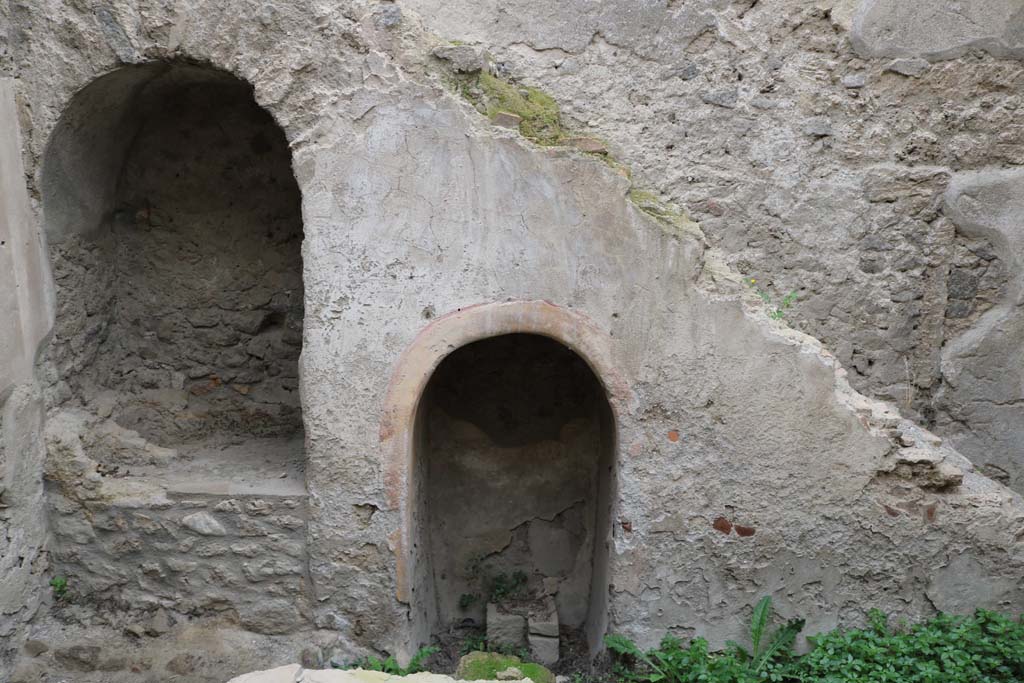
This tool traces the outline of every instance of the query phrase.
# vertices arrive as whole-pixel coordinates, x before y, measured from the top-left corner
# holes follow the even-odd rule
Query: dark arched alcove
[[[298,376],[303,314],[300,193],[292,172],[290,151],[282,129],[254,100],[252,86],[228,73],[194,64],[154,63],[123,68],[98,79],[75,95],[52,135],[44,161],[42,183],[44,216],[56,287],[57,316],[49,358],[57,374],[51,403],[78,406],[136,432],[155,445],[174,448],[195,482],[218,482],[246,475],[281,477],[282,470],[301,479],[302,421]]]
[[[561,636],[561,650],[597,648],[605,625],[610,504],[614,451],[614,419],[601,383],[581,356],[557,341],[540,335],[508,334],[474,342],[454,351],[439,364],[420,400],[415,433],[418,512],[417,546],[430,578],[416,602],[427,605],[426,619],[434,636],[444,637],[466,627],[481,627],[498,612],[525,617],[522,645],[558,647],[542,637]],[[557,608],[557,633],[553,629],[544,615],[553,603]]]

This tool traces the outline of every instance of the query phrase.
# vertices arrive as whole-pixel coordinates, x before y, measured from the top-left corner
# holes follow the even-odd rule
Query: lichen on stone
[[[639,209],[657,220],[664,226],[670,227],[670,232],[676,236],[695,235],[703,239],[704,235],[698,223],[694,221],[681,209],[675,205],[662,200],[654,193],[634,187],[629,192],[629,199]]]

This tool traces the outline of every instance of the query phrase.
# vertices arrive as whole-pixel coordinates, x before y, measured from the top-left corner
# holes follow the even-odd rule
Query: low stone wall
[[[306,554],[306,501],[304,497],[177,495],[137,497],[140,491],[129,482],[121,497],[106,501],[76,501],[61,493],[58,486],[51,486],[48,495],[54,537],[53,556],[57,573],[67,578],[71,599],[109,600],[126,610],[162,606],[187,615],[234,612],[244,628],[264,634],[288,633],[301,629],[307,622],[309,605]]]

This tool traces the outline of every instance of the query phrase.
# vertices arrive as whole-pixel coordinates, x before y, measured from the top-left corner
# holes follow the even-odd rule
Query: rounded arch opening
[[[485,635],[493,646],[526,647],[538,661],[553,663],[561,656],[576,659],[598,651],[606,627],[611,510],[614,487],[616,438],[614,414],[603,383],[583,357],[548,333],[511,331],[473,340],[449,352],[437,363],[416,402],[412,446],[414,452],[411,488],[415,515],[412,543],[417,560],[413,607],[422,636],[460,642],[475,632]]]
[[[101,425],[106,446],[89,455],[116,459],[109,467],[132,465],[132,474],[149,474],[177,489],[304,492],[302,415],[298,374],[303,315],[301,198],[284,132],[254,98],[252,85],[227,72],[193,63],[156,62],[122,68],[98,78],[74,95],[53,132],[44,157],[41,179],[43,214],[55,283],[56,315],[53,338],[45,360],[54,371],[51,403],[72,409],[94,434]],[[147,444],[142,445],[120,430],[136,431]]]

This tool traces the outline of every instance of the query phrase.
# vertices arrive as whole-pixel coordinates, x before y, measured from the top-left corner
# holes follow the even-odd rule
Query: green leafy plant
[[[48,582],[51,587],[54,598],[61,599],[66,595],[68,587],[68,582],[66,577],[57,575]]]
[[[940,615],[928,621],[903,629],[891,629],[884,614],[873,609],[869,614],[869,627],[864,629],[834,630],[813,638],[814,648],[794,665],[790,680],[804,682],[855,683],[1018,683],[1024,680],[1024,616],[1016,620],[985,610],[978,610],[971,616]]]
[[[520,597],[526,587],[528,578],[526,574],[521,571],[515,571],[511,575],[500,573],[493,577],[490,583],[490,589],[489,593],[491,602],[499,603],[512,598]]]
[[[482,651],[486,651],[487,645],[486,638],[482,634],[478,634],[467,637],[462,643],[460,647],[460,655],[465,655],[471,652]]]
[[[464,593],[460,595],[458,603],[459,609],[463,611],[468,609],[480,599],[479,595],[475,593]]]
[[[615,635],[606,637],[606,644],[616,657],[615,670],[619,680],[648,683],[989,683],[1021,683],[1024,679],[1024,616],[1014,619],[981,609],[970,616],[939,615],[928,621],[909,627],[891,628],[885,615],[875,609],[868,613],[869,626],[863,629],[837,629],[808,639],[814,648],[801,658],[792,653],[791,647],[804,622],[794,619],[767,638],[771,603],[766,597],[756,605],[751,625],[751,652],[732,642],[724,652],[710,653],[705,640],[697,637],[685,648],[678,639],[666,635],[658,648],[643,652],[629,639]]]
[[[774,320],[780,320],[784,318],[786,310],[791,307],[798,297],[797,291],[792,291],[785,295],[777,305],[774,304],[771,295],[759,287],[755,278],[750,278],[748,282],[758,296],[769,308],[769,317]]]
[[[733,641],[726,642],[728,647],[746,667],[751,674],[758,674],[781,653],[790,653],[796,637],[802,629],[805,623],[804,619],[794,619],[789,621],[772,635],[771,639],[766,639],[766,630],[771,612],[771,596],[764,596],[753,609],[750,634],[753,648],[749,652]]]
[[[657,649],[642,652],[630,639],[617,635],[606,636],[605,642],[609,649],[619,657],[618,675],[626,680],[650,683],[688,683],[702,681],[721,683],[750,683],[763,680],[782,681],[781,663],[790,656],[793,642],[805,623],[802,619],[791,620],[768,638],[767,629],[771,611],[771,598],[765,595],[754,608],[750,629],[752,648],[749,652],[735,642],[729,642],[726,651],[719,653],[709,653],[707,641],[702,638],[693,639],[687,648],[675,636],[665,635]]]
[[[407,667],[401,667],[393,656],[389,656],[382,660],[376,657],[370,656],[348,663],[341,665],[332,664],[332,668],[341,669],[359,669],[382,672],[395,676],[405,676],[424,671],[425,662],[432,656],[440,651],[436,646],[421,647],[411,659]]]

